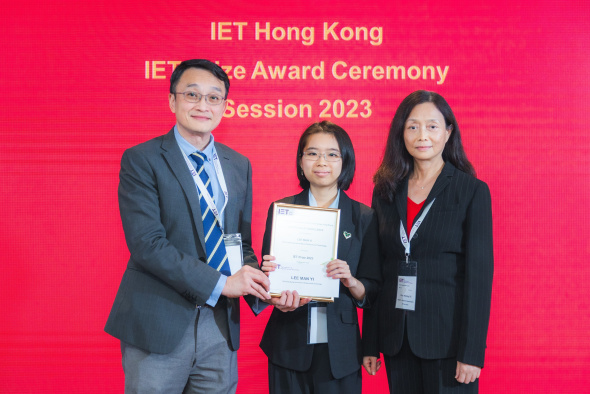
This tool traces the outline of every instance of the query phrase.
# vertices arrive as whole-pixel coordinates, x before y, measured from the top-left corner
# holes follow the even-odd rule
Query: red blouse
[[[423,202],[417,204],[408,197],[407,200],[407,235],[409,238],[409,233],[414,222],[416,215],[417,215],[424,204],[425,201],[421,201]]]

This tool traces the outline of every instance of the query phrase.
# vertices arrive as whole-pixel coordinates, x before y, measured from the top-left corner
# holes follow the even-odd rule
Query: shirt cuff
[[[355,303],[357,307],[362,308],[366,307],[370,305],[366,296],[365,294],[365,297],[360,301],[353,298],[355,297],[352,297],[352,298]]]
[[[216,307],[215,306],[218,301],[222,291],[225,285],[227,280],[227,276],[223,275],[220,275],[220,277],[214,289],[209,298],[206,302],[206,304],[212,307]]]

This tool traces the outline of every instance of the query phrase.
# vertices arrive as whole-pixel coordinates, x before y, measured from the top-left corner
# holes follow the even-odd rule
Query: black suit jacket
[[[411,241],[411,259],[418,262],[417,295],[415,311],[406,311],[395,308],[397,288],[398,262],[405,258],[405,251],[400,239],[400,218],[407,230],[407,202],[408,180],[404,181],[392,204],[374,195],[373,204],[378,220],[383,279],[383,289],[378,298],[377,307],[365,313],[363,324],[364,355],[378,356],[379,352],[391,356],[398,353],[402,345],[406,320],[409,344],[414,354],[425,359],[438,359],[456,357],[459,362],[483,367],[490,310],[493,272],[493,254],[491,198],[487,184],[458,170],[451,163],[446,163],[417,217],[421,215],[423,209],[435,198],[435,202]]]
[[[197,305],[205,305],[221,274],[207,264],[200,205],[196,188],[172,129],[166,134],[126,150],[122,156],[119,189],[119,201],[121,217],[130,257],[105,328],[106,332],[127,343],[154,353],[169,353],[176,347],[187,327]],[[225,145],[215,142],[229,194],[224,216],[224,232],[229,233],[242,233],[244,263],[258,269],[258,263],[251,246],[251,210],[252,202],[251,167],[248,159]],[[227,310],[231,347],[236,351],[239,346],[239,299],[228,299],[221,295],[218,303]]]
[[[362,282],[366,290],[366,304],[362,307],[369,307],[375,298],[380,280],[380,273],[378,259],[377,226],[373,211],[368,207],[351,199],[341,190],[339,204],[341,210],[338,246],[338,258],[347,262],[353,275]],[[297,371],[306,371],[311,365],[314,345],[307,345],[307,333],[308,307],[302,307],[292,312],[283,312],[274,308],[263,335],[260,346],[271,362],[277,365]],[[340,284],[339,297],[327,305],[328,345],[332,374],[337,380],[359,369],[362,361],[362,353],[356,303],[347,288]],[[262,250],[263,255],[269,253],[273,212],[271,203],[268,214]],[[300,194],[283,199],[278,202],[300,205],[309,205],[308,190],[304,190]],[[344,231],[353,235],[347,239],[344,235]]]

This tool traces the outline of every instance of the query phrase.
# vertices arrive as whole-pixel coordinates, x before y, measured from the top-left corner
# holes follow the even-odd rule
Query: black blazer
[[[154,353],[169,353],[178,345],[193,315],[196,305],[204,305],[222,274],[206,264],[205,239],[197,190],[172,130],[166,134],[126,150],[122,157],[119,188],[119,206],[130,257],[105,328],[106,332],[127,343]],[[252,267],[259,268],[251,243],[252,182],[250,162],[246,157],[222,144],[214,142],[227,184],[229,196],[224,215],[224,230],[228,233],[242,233],[244,262]],[[227,310],[230,347],[236,351],[239,347],[239,298],[228,299],[221,295],[218,304]],[[251,306],[255,303],[254,297],[246,297]]]
[[[380,273],[378,260],[377,226],[373,211],[368,207],[351,199],[341,190],[338,209],[341,209],[340,224],[340,234],[338,242],[338,258],[347,262],[353,275],[362,282],[366,290],[366,304],[362,307],[369,307],[374,300],[379,287]],[[297,371],[305,371],[311,367],[314,345],[307,345],[307,333],[308,307],[303,307],[291,312],[282,312],[275,308],[270,317],[263,335],[260,346],[271,362],[277,365]],[[329,303],[327,307],[328,345],[331,367],[334,378],[338,379],[358,370],[362,362],[362,352],[358,320],[356,308],[357,304],[346,287],[340,284],[340,292],[334,303]],[[271,204],[268,215],[262,250],[263,255],[269,254],[273,213]],[[300,205],[309,205],[308,190],[304,190],[300,194],[283,199],[278,202]],[[344,231],[353,235],[347,239],[344,235]]]
[[[409,345],[415,355],[425,359],[438,359],[456,357],[459,362],[483,367],[490,310],[493,272],[493,245],[491,199],[489,189],[485,183],[456,169],[452,164],[446,163],[417,217],[421,215],[423,209],[435,198],[435,202],[411,241],[411,259],[418,262],[417,295],[415,311],[405,311],[395,308],[398,261],[404,259],[405,251],[400,239],[400,218],[407,230],[407,202],[408,180],[404,181],[395,197],[394,203],[390,203],[374,195],[373,204],[379,224],[383,281],[383,291],[379,294],[376,308],[365,312],[363,324],[364,355],[378,356],[379,352],[391,356],[397,354],[402,346],[405,323],[407,322]]]

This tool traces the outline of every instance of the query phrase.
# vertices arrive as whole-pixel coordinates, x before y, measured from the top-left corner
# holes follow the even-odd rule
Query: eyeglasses
[[[184,92],[177,92],[174,94],[182,94],[187,102],[196,103],[200,102],[203,97],[206,103],[213,106],[220,105],[225,99],[220,95],[216,94],[212,94],[204,95],[197,92],[189,91]]]
[[[303,157],[305,160],[314,161],[318,161],[320,157],[322,157],[323,155],[325,161],[330,162],[336,162],[340,160],[341,160],[342,156],[340,152],[336,152],[320,153],[316,151],[310,150],[308,151],[303,152]]]

